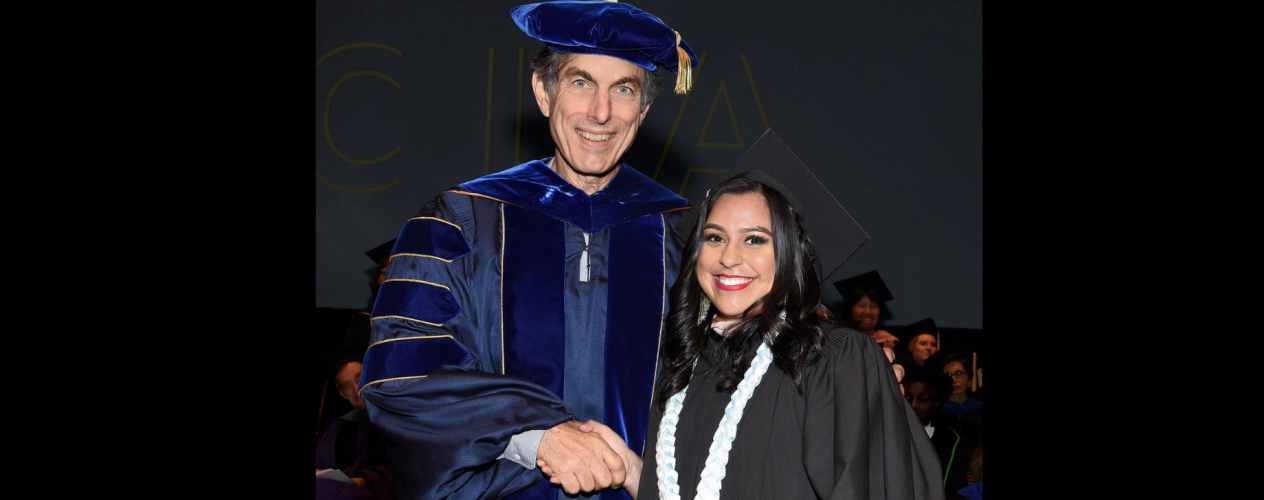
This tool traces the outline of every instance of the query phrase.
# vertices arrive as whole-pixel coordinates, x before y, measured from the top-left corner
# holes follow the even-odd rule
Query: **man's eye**
[[[630,94],[632,93],[632,89],[626,86],[622,86],[617,89],[617,93],[618,92],[622,94]]]
[[[578,80],[574,82],[574,85],[580,88],[584,88],[587,87],[587,83],[582,80]]]

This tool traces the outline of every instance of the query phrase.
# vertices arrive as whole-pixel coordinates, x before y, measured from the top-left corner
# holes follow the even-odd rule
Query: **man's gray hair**
[[[544,85],[546,91],[551,98],[555,96],[555,86],[560,68],[574,56],[574,54],[565,53],[553,51],[545,47],[534,55],[531,62],[531,68],[538,76]],[[645,79],[641,91],[641,107],[643,111],[647,105],[655,99],[661,89],[661,82],[656,71],[645,70]]]

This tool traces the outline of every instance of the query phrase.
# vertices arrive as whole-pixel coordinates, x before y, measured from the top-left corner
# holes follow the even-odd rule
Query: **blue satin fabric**
[[[483,195],[567,222],[591,234],[644,216],[684,208],[688,202],[625,164],[604,189],[590,196],[562,179],[546,165],[550,158],[544,158],[459,185],[462,190]]]
[[[382,283],[373,309],[373,319],[390,316],[400,316],[435,324],[441,325],[461,313],[461,307],[448,289],[436,285],[409,281],[395,281],[389,280]]]
[[[360,384],[361,388],[378,381],[406,377],[427,376],[440,365],[463,365],[470,353],[451,337],[415,337],[385,342],[380,342],[370,346],[364,357]]]
[[[680,73],[675,31],[656,17],[629,4],[623,3],[580,1],[559,1],[522,5],[511,10],[511,16],[520,29],[533,38],[547,42],[550,49],[561,52],[605,55],[622,59],[650,71],[660,65],[675,73]],[[693,69],[698,66],[699,60],[682,36],[679,46],[689,55]]]
[[[412,254],[428,255],[451,261],[469,254],[471,250],[460,229],[451,225],[438,220],[417,218],[406,222],[391,252],[392,256],[405,253]]]
[[[663,255],[668,256],[666,283],[674,281],[681,245],[674,235],[663,249],[662,220],[671,226],[682,212],[662,213],[686,206],[685,200],[625,166],[605,190],[589,197],[553,173],[541,160],[471,182],[441,196],[418,214],[458,224],[471,252],[448,263],[434,258],[396,256],[386,274],[392,280],[421,280],[450,287],[451,305],[439,293],[413,298],[418,308],[440,309],[440,313],[415,311],[436,320],[458,310],[438,327],[414,321],[378,317],[373,323],[372,341],[451,335],[456,341],[400,340],[376,344],[365,361],[365,371],[382,381],[362,389],[373,425],[388,437],[400,498],[455,498],[556,500],[562,492],[539,473],[498,457],[512,436],[531,429],[547,429],[569,419],[597,419],[620,431],[639,452],[644,442],[629,430],[643,431],[652,387],[660,326],[646,320],[661,313]],[[453,354],[447,346],[457,344],[469,353],[457,363],[441,363],[424,378],[385,380],[386,375],[409,373],[390,369],[393,360],[413,355],[416,364],[436,364],[422,359],[432,347]],[[578,281],[584,233],[591,239],[592,280]],[[435,286],[392,286],[410,281],[388,281],[379,295],[380,309],[405,289]],[[604,500],[627,499],[623,490],[602,493]],[[389,357],[371,353],[393,343]],[[632,291],[608,289],[611,281]]]
[[[664,222],[661,217],[646,217],[612,228],[610,239],[610,267],[606,337],[606,385],[605,398],[606,414],[613,419],[605,423],[621,435],[632,450],[642,451],[657,364],[658,350],[661,339],[666,287],[670,286],[665,277]]]
[[[511,206],[504,206],[505,234],[503,265],[503,281],[504,357],[505,373],[533,382],[560,396],[564,394],[565,354],[566,350],[564,298],[565,256],[564,225],[553,219],[537,213]]]

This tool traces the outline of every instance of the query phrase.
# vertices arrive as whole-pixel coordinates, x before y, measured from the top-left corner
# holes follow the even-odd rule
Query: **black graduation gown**
[[[802,394],[791,379],[775,365],[771,365],[746,408],[735,437],[720,493],[722,499],[944,499],[943,478],[935,451],[922,426],[901,393],[889,361],[876,343],[856,330],[837,327],[823,336],[820,358],[804,370]],[[732,391],[716,392],[719,375],[709,372],[721,337],[711,333],[689,385],[677,429],[677,465],[682,499],[693,500],[709,448]],[[655,449],[663,412],[655,405],[651,411],[638,497],[643,500],[658,500]]]

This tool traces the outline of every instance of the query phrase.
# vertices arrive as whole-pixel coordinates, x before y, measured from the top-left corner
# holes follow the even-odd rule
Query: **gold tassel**
[[[676,38],[676,46],[678,54],[678,75],[676,85],[674,90],[676,94],[685,94],[692,88],[692,63],[686,51],[680,46],[681,38],[678,32],[675,32]]]
[[[704,321],[709,310],[711,304],[708,297],[704,293],[700,293],[701,298],[700,302],[698,323],[700,324]]]

